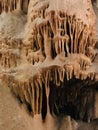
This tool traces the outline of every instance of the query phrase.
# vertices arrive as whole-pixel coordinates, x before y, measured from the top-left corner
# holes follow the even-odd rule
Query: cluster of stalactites
[[[28,9],[29,0],[0,0],[0,13],[5,12],[10,12],[14,10],[22,10],[26,13],[27,13]]]
[[[47,101],[49,96],[50,90],[50,83],[51,83],[55,86],[51,86],[52,88],[56,87],[62,89],[60,88],[66,87],[66,82],[72,78],[76,77],[77,74],[78,78],[84,81],[85,81],[85,84],[89,85],[89,81],[88,79],[86,83],[86,81],[87,78],[92,79],[92,83],[95,79],[96,78],[98,78],[98,76],[97,75],[92,73],[88,74],[84,72],[80,72],[79,74],[77,67],[75,67],[75,70],[71,70],[73,69],[69,66],[64,66],[64,68],[53,66],[55,67],[47,68],[43,69],[36,74],[36,75],[30,77],[26,80],[22,79],[17,79],[16,77],[10,76],[8,79],[9,86],[14,94],[18,97],[21,102],[27,105],[27,108],[29,105],[30,111],[34,117],[35,114],[41,114],[42,110],[45,106],[42,104],[45,103],[45,97],[43,96],[46,96]]]
[[[14,94],[20,99],[20,101],[28,106],[28,104],[31,108],[31,110],[33,117],[36,114],[41,114],[43,105],[41,104],[45,103],[45,99],[44,96],[46,95],[48,99],[49,93],[49,82],[51,82],[51,81],[58,86],[60,86],[60,82],[63,82],[64,78],[65,71],[63,69],[59,68],[51,67],[53,68],[49,69],[48,68],[41,70],[44,72],[42,73],[40,72],[36,75],[32,77],[28,78],[29,79],[25,81],[21,79],[22,80],[18,80],[13,77],[12,76],[8,78],[8,83],[9,83],[8,85],[11,89]]]
[[[17,39],[19,40],[12,39],[14,40],[2,39],[0,42],[1,43],[0,48],[0,64],[3,69],[7,69],[15,67],[20,64],[20,56],[21,44],[21,40]]]
[[[15,50],[15,51],[11,49],[9,50],[2,49],[0,50],[0,64],[4,69],[9,69],[9,68],[16,67],[17,65],[19,65],[20,62],[20,56],[19,56],[19,53],[18,50]],[[16,52],[15,52],[16,51]]]
[[[78,53],[80,54],[81,53],[86,55],[92,60],[94,57],[95,35],[94,30],[92,30],[89,26],[85,24],[79,19],[77,19],[75,15],[69,15],[64,12],[60,11],[49,11],[49,12],[45,9],[44,11],[40,11],[38,14],[36,10],[37,15],[36,17],[32,16],[31,18],[33,25],[32,31],[31,31],[29,36],[28,34],[28,41],[27,41],[31,47],[28,51],[27,54],[32,60],[32,62],[33,64],[35,60],[36,62],[36,54],[33,53],[39,53],[40,51],[41,57],[45,57],[42,59],[49,58],[53,59],[58,55],[59,55],[63,53],[65,57],[69,55],[69,54]],[[37,56],[37,58],[39,62],[40,60]],[[31,53],[32,50],[32,55]],[[30,51],[30,55],[29,53]]]

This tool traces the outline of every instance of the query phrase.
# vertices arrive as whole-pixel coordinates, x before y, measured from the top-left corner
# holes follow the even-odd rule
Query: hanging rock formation
[[[98,69],[97,67],[98,63],[97,58],[98,52],[96,47],[95,49],[96,42],[95,19],[95,15],[93,11],[91,1],[89,0],[61,0],[29,0],[0,0],[0,59],[0,80],[6,84],[12,91],[20,101],[21,103],[26,104],[27,107],[32,116],[36,114],[42,114],[43,121],[45,119],[47,112],[49,106],[50,113],[54,116],[69,115],[73,118],[89,122],[95,118],[96,118],[95,101],[95,89],[97,88],[98,78]]]

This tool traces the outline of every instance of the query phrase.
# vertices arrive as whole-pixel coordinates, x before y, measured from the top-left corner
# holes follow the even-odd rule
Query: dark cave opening
[[[61,83],[61,84],[58,88],[52,81],[50,84],[50,89],[49,102],[49,106],[51,115],[56,116],[62,116],[69,115],[76,120],[81,120],[87,122],[89,122],[95,119],[95,106],[94,108],[95,102],[95,93],[97,84],[94,83],[88,79],[84,81],[76,79],[72,79],[72,80]]]

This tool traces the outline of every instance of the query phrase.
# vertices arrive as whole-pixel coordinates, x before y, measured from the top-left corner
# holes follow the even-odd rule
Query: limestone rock
[[[6,84],[18,98],[20,102],[26,105],[31,115],[42,114],[43,120],[45,119],[47,112],[48,106],[52,115],[70,115],[72,118],[87,121],[89,122],[95,118],[95,110],[94,106],[95,104],[94,100],[95,94],[94,90],[97,88],[98,78],[98,68],[96,67],[98,64],[95,59],[98,52],[95,48],[96,42],[95,19],[95,15],[93,10],[92,5],[90,0],[54,0],[56,1],[50,0],[0,0],[0,59],[0,80]],[[79,105],[79,99],[81,102]]]

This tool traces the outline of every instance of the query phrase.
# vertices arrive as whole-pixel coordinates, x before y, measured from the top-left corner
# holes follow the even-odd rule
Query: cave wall
[[[2,0],[0,2],[1,11],[0,20],[0,80],[7,86],[8,86],[20,102],[21,104],[25,104],[30,114],[33,117],[38,114],[42,114],[42,118],[45,122],[47,115],[48,106],[51,114],[54,118],[56,117],[68,115],[77,120],[81,120],[89,122],[95,118],[97,114],[95,107],[95,90],[97,87],[98,79],[97,56],[98,52],[95,47],[96,43],[95,16],[92,5],[90,0],[80,0],[72,1],[63,0],[62,2],[59,0],[48,0],[50,1],[44,0],[16,0],[12,1]]]

